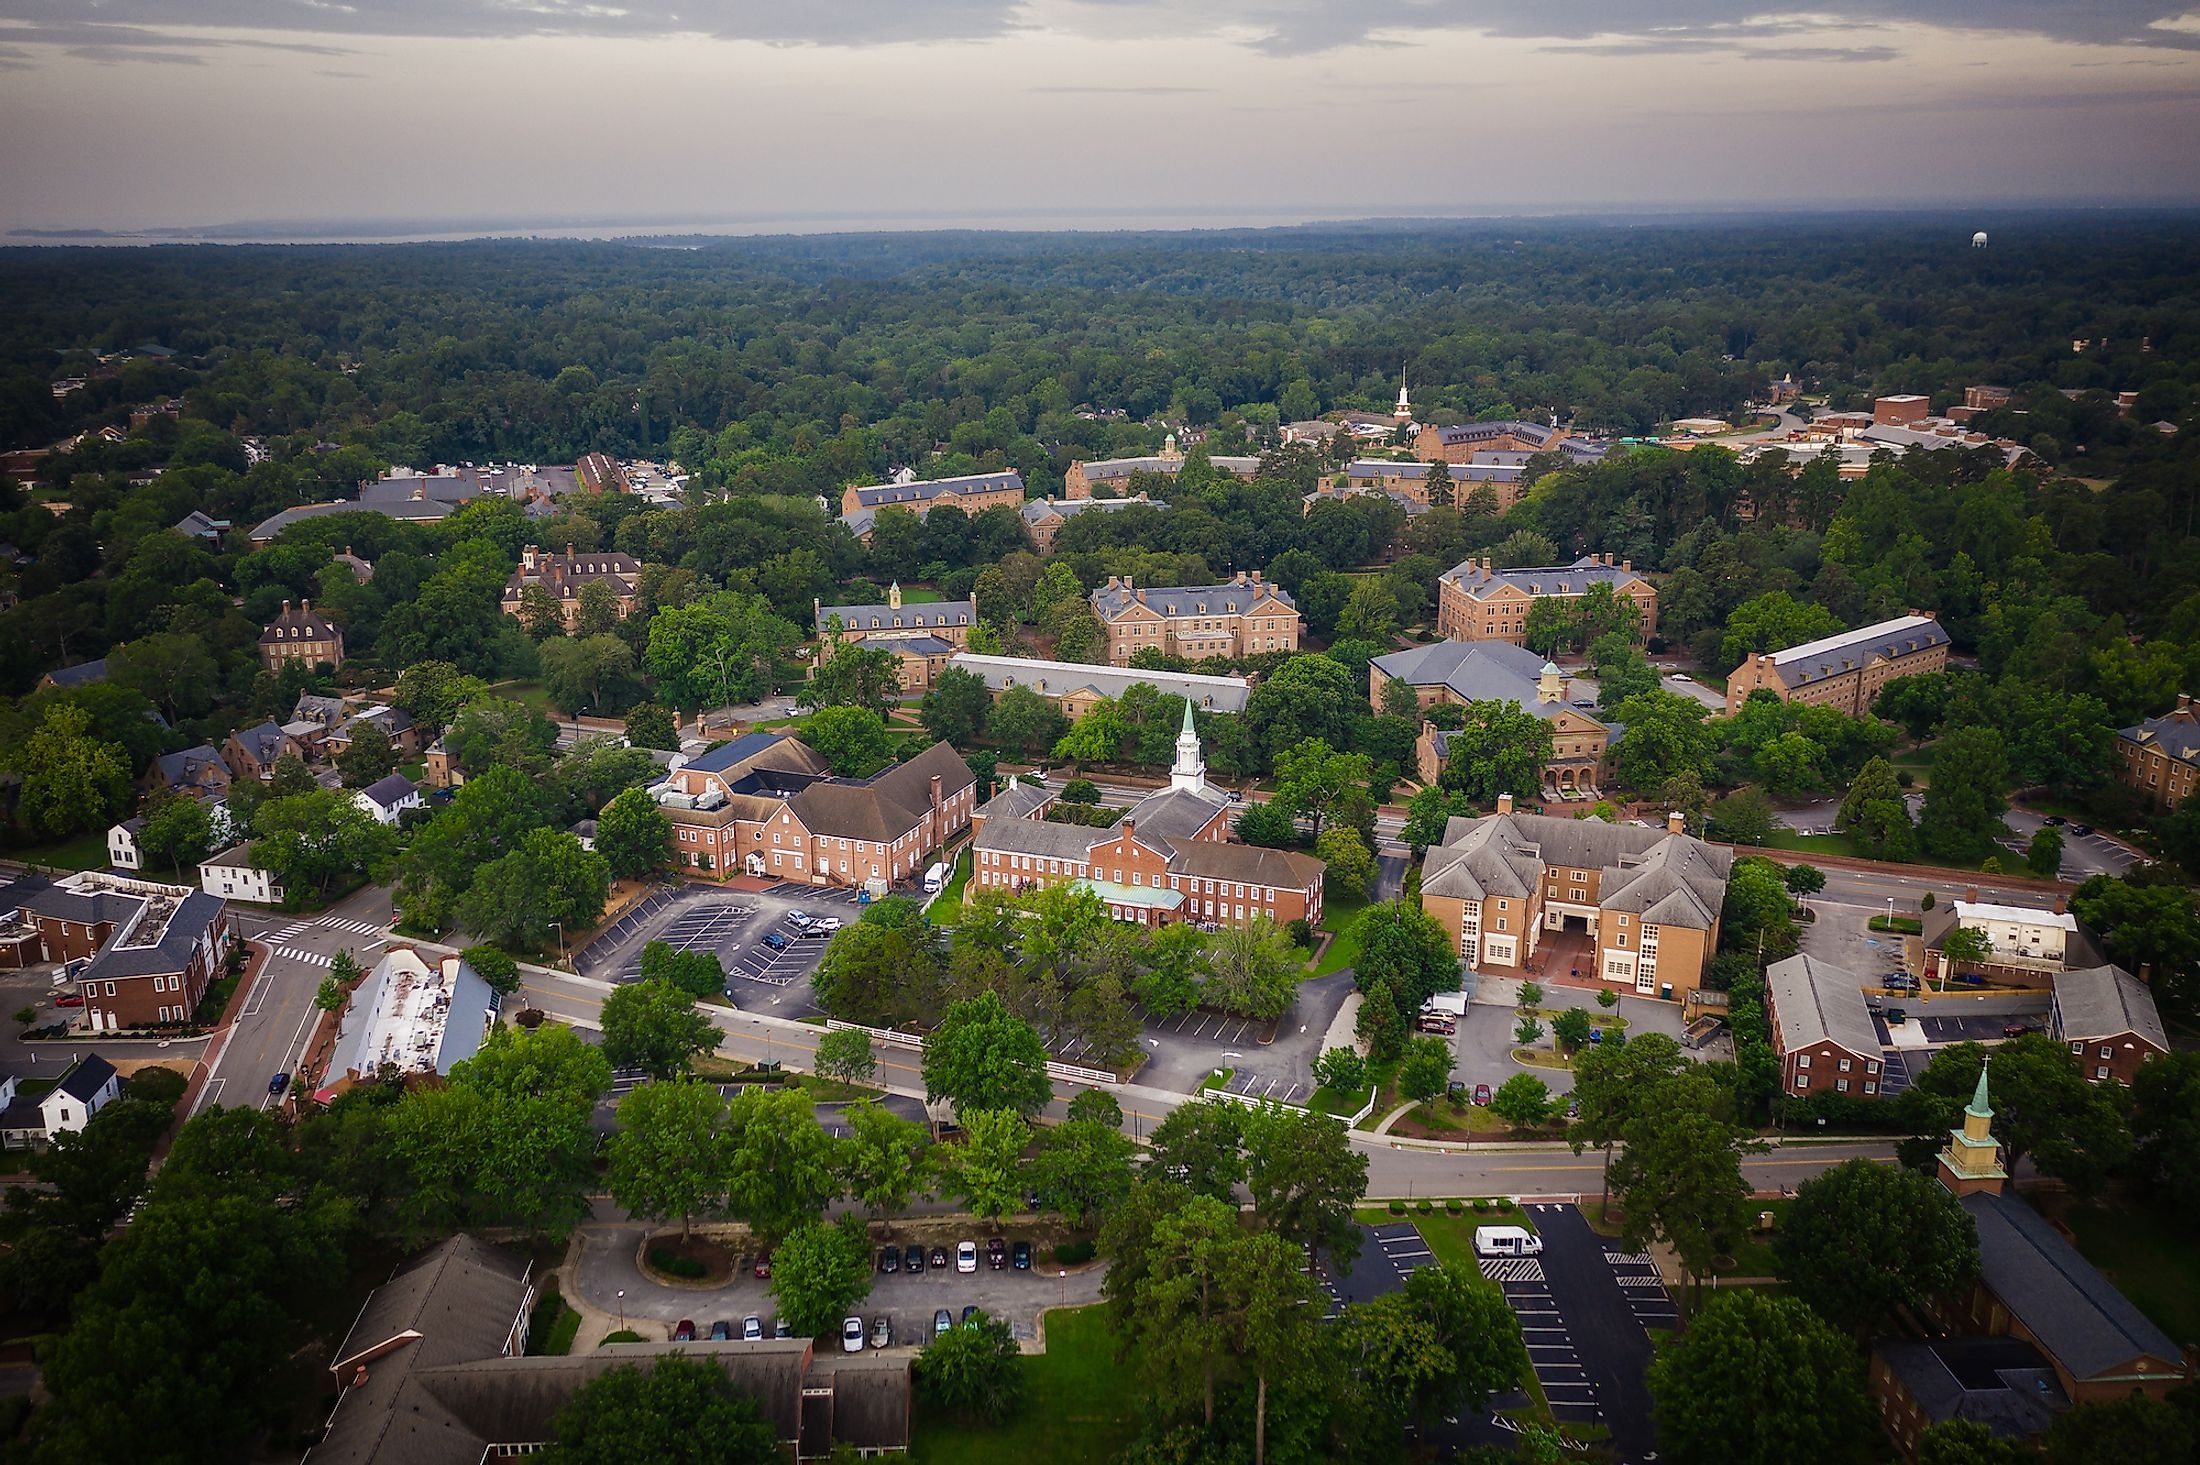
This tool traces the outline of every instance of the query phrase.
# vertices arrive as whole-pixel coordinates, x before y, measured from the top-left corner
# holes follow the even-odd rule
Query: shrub
[[[1461,1214],[1463,1209],[1462,1202],[1456,1199],[1452,1199],[1445,1202],[1445,1209],[1450,1216],[1457,1216]]]
[[[1398,1200],[1393,1200],[1388,1203],[1388,1209],[1392,1215],[1403,1215],[1406,1209],[1405,1202]]]
[[[1295,946],[1310,949],[1314,943],[1314,929],[1311,923],[1304,918],[1296,918],[1285,924],[1284,932],[1287,940]]]
[[[1920,910],[1932,910],[1936,903],[1936,897],[1933,892],[1927,891],[1920,897]]]
[[[1064,1266],[1081,1264],[1092,1260],[1097,1252],[1096,1243],[1090,1239],[1059,1244],[1054,1247],[1052,1255],[1056,1263]]]
[[[599,1343],[599,1347],[610,1344],[640,1342],[645,1341],[641,1334],[630,1329],[621,1329],[606,1335]]]
[[[1417,1204],[1416,1208],[1419,1213],[1425,1215],[1431,1213],[1433,1209],[1432,1202],[1426,1199],[1422,1199]]]
[[[659,1248],[652,1248],[648,1254],[649,1264],[653,1269],[670,1276],[688,1279],[702,1279],[708,1275],[708,1269],[703,1263]]]
[[[1490,1203],[1487,1199],[1482,1198],[1478,1198],[1473,1201],[1473,1206],[1476,1212],[1480,1213],[1489,1211]]]
[[[1513,1208],[1513,1203],[1507,1199],[1500,1199],[1494,1202],[1495,1209],[1500,1212],[1510,1212]]]

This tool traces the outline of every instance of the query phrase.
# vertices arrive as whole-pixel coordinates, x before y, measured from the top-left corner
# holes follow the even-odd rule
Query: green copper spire
[[[1986,1067],[1982,1066],[1973,1097],[1966,1110],[1969,1114],[1982,1118],[1991,1118],[1993,1112],[1988,1103],[1988,1083]]]
[[[1185,700],[1184,717],[1181,733],[1187,735],[1195,734],[1193,715],[1193,708],[1191,700],[1187,696]]]

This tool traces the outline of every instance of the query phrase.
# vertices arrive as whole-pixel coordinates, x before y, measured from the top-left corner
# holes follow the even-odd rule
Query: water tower
[[[1986,247],[1988,242],[1988,234],[1984,231],[1978,231],[1972,236],[1971,245],[1974,249],[1982,249]]]

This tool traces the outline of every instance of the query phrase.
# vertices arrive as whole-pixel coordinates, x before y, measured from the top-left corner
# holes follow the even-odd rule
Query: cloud
[[[1510,38],[1623,44],[1626,40],[1715,41],[1854,26],[1923,23],[1949,30],[2034,35],[2064,42],[2200,49],[2200,15],[2181,0],[1947,0],[1924,11],[1910,0],[1822,0],[1804,17],[1766,16],[1760,0],[1581,0],[1561,7],[1546,0],[1208,0],[1195,11],[1202,29],[1273,54],[1305,54],[1351,46],[1403,44],[1400,39],[1438,29],[1476,31]],[[1026,0],[192,0],[189,26],[269,33],[490,38],[553,34],[632,37],[690,34],[773,43],[856,46],[898,42],[971,40],[1005,35],[1033,23]],[[97,23],[154,27],[179,48],[175,0],[0,0],[0,20],[38,28]],[[1084,0],[1063,23],[1091,36],[1135,39],[1151,0]],[[1860,54],[1795,59],[1875,60],[1866,47]],[[1186,14],[1171,10],[1169,30],[1181,34]]]

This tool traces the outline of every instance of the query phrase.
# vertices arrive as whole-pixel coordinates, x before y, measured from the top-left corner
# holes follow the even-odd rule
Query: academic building
[[[2194,788],[2196,772],[2200,772],[2200,713],[2195,712],[2190,695],[2179,693],[2175,707],[2167,714],[2121,730],[2117,738],[2115,778],[2141,795],[2154,808],[2173,812]]]
[[[1136,652],[1150,647],[1191,661],[1213,656],[1242,657],[1257,652],[1298,650],[1302,624],[1291,595],[1253,570],[1221,585],[1154,588],[1137,588],[1129,577],[1110,576],[1106,585],[1090,592],[1091,609],[1109,633],[1109,662],[1125,667]]]
[[[971,516],[994,507],[1020,508],[1024,500],[1024,482],[1018,472],[1008,471],[925,481],[896,482],[864,487],[852,485],[843,490],[840,521],[860,540],[868,544],[879,510],[888,507],[900,507],[923,519],[933,508],[954,507]]]
[[[642,565],[633,556],[618,552],[594,552],[578,555],[570,543],[563,555],[545,554],[537,546],[527,545],[503,592],[502,605],[505,614],[520,617],[526,612],[526,592],[530,587],[542,589],[558,607],[562,630],[569,635],[578,631],[581,614],[580,591],[591,582],[607,588],[619,619],[626,620],[638,606],[638,579]]]
[[[1577,600],[1596,584],[1609,584],[1618,597],[1633,604],[1640,616],[1638,638],[1656,634],[1658,599],[1656,587],[1626,560],[1615,564],[1612,555],[1591,555],[1564,566],[1495,569],[1489,556],[1465,561],[1445,572],[1438,580],[1438,632],[1447,639],[1461,641],[1502,640],[1524,645],[1528,611],[1539,599]]]
[[[1441,703],[1508,702],[1524,709],[1551,724],[1552,748],[1544,768],[1544,794],[1549,797],[1596,793],[1611,746],[1618,738],[1614,728],[1596,718],[1594,703],[1571,699],[1571,679],[1559,666],[1521,647],[1501,641],[1444,641],[1380,656],[1371,663],[1369,701],[1376,714],[1382,713],[1384,690],[1393,679],[1411,686],[1421,710]],[[1435,781],[1449,755],[1449,733],[1424,723],[1416,748],[1418,778],[1424,785]]]
[[[1726,715],[1736,715],[1754,690],[1769,690],[1782,701],[1830,706],[1856,717],[1866,715],[1880,690],[1893,679],[1945,670],[1948,654],[1948,636],[1931,614],[1917,613],[1770,653],[1759,653],[1747,659],[1728,676]]]
[[[344,640],[341,628],[324,615],[314,612],[310,600],[302,601],[295,607],[285,599],[278,617],[267,626],[259,639],[259,652],[264,665],[272,672],[279,672],[286,663],[296,662],[310,668],[324,663],[334,668],[342,666],[344,658]]]

